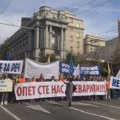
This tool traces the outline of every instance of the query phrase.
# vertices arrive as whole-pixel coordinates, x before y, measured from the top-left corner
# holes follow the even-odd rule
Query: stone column
[[[27,38],[28,43],[27,47],[25,49],[25,54],[27,54],[26,57],[30,58],[32,55],[32,51],[31,53],[32,49],[31,47],[32,45],[32,33],[33,31],[32,30],[27,32],[28,40]]]
[[[48,48],[49,48],[49,43],[48,36],[49,38],[48,29],[48,25],[46,25],[45,28],[45,49]]]
[[[37,27],[36,30],[36,48],[39,48],[39,27]]]
[[[39,61],[40,48],[39,47],[39,27],[37,26],[35,30],[35,51],[34,55],[36,56],[34,56],[36,61]]]
[[[64,54],[62,53],[64,53],[63,50],[63,42],[64,44],[63,40],[64,40],[63,28],[61,28],[61,37],[60,48],[61,48],[60,51],[61,49],[60,54],[61,59],[63,59]]]
[[[63,46],[63,52],[64,54],[63,59],[66,59],[66,29],[64,29],[64,33]]]
[[[61,28],[61,50],[63,50],[63,43],[64,37],[63,28]]]
[[[52,35],[52,26],[50,24],[50,36],[49,43],[49,47],[51,47],[51,46],[50,43],[51,45]]]

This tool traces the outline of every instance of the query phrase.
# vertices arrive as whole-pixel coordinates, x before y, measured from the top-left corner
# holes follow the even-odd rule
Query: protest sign
[[[120,89],[120,79],[119,79],[116,77],[111,76],[110,81],[110,88],[113,89]]]
[[[0,60],[0,73],[4,74],[2,73],[13,74],[21,74],[23,65],[23,61],[22,60],[14,61],[10,61]]]
[[[19,100],[29,99],[40,98],[57,97],[61,97],[65,96],[65,92],[66,86],[63,82],[34,82],[30,83],[20,83],[15,86],[15,91],[16,99]],[[106,82],[87,81],[77,82],[78,81],[74,82],[74,85],[76,85],[76,91],[74,92],[74,96],[80,96],[97,95],[105,95],[106,91]]]
[[[12,80],[0,80],[0,92],[12,92],[12,87],[13,83],[12,85]]]
[[[34,75],[35,78],[39,78],[40,77],[40,73],[41,75],[42,73],[46,80],[47,79],[51,79],[51,75],[52,77],[54,75],[57,80],[59,77],[59,61],[54,62],[45,64],[36,62],[32,60],[28,59],[26,59],[25,66],[25,78],[32,78]]]

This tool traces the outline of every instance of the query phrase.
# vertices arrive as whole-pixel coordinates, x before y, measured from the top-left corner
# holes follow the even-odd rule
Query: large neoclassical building
[[[54,10],[49,7],[45,6],[41,6],[43,7],[40,7],[39,11],[33,14],[33,16],[29,18],[27,17],[23,17],[21,20],[21,28],[15,33],[4,43],[9,49],[11,53],[13,59],[24,59],[25,56],[29,58],[33,59],[37,61],[41,61],[42,57],[48,54],[53,54],[55,55],[57,59],[62,59],[60,60],[66,59],[66,55],[68,52],[72,52],[74,54],[83,54],[83,33],[84,29],[83,24],[83,20],[76,18],[76,16],[71,13],[67,11],[61,10]]]

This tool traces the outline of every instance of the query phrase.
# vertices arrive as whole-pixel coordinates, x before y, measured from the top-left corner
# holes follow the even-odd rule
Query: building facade
[[[66,54],[70,52],[74,53],[75,54],[79,54],[77,53],[83,54],[83,30],[84,32],[83,24],[83,20],[77,19],[73,14],[66,11],[60,10],[54,10],[49,7],[45,6],[42,6],[39,10],[38,12],[33,14],[33,17],[27,18],[22,18],[21,23],[21,28],[8,39],[5,43],[5,44],[9,49],[11,53],[12,58],[15,59],[23,59],[26,57],[33,59],[37,61],[41,61],[42,57],[48,54],[53,54],[55,55],[57,59],[61,59],[62,60],[66,59]]]
[[[120,18],[118,21],[118,37],[120,41]]]
[[[84,53],[87,53],[92,52],[97,50],[98,48],[106,46],[105,45],[105,39],[104,39],[100,37],[90,35],[86,35],[84,39]]]

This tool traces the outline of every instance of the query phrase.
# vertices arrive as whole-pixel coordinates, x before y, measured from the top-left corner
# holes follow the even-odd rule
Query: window
[[[80,38],[80,34],[78,32],[77,34],[77,38],[79,39]]]
[[[73,36],[70,36],[70,41],[73,42]]]
[[[65,18],[64,14],[62,17],[63,21]]]
[[[52,38],[51,43],[51,47],[54,48],[55,48],[55,38]]]
[[[92,40],[91,43],[92,44],[94,44],[92,45],[96,44],[96,41]]]
[[[90,48],[90,52],[94,51],[93,50],[93,48]]]
[[[57,49],[58,48],[57,43],[57,36],[52,36],[51,43],[51,48],[53,49]]]
[[[77,41],[77,46],[78,50],[80,47],[80,43],[81,42]]]
[[[49,11],[46,11],[46,15],[49,15]]]
[[[70,51],[72,54],[73,50],[73,46],[70,46]]]
[[[53,19],[57,19],[58,18],[56,14],[54,14],[53,17]]]
[[[78,22],[76,26],[78,27],[76,28],[80,28],[80,24]]]

